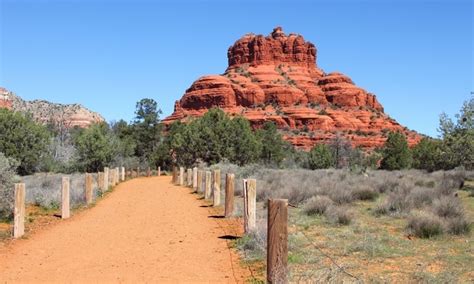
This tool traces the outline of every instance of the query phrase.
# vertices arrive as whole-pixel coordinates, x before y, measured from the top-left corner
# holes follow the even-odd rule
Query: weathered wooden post
[[[269,199],[268,202],[267,250],[267,283],[287,283],[288,281],[287,277],[288,243],[288,231],[287,227],[288,213],[288,200],[284,199]]]
[[[104,173],[102,172],[98,172],[98,185],[99,189],[101,192],[105,191],[104,188]]]
[[[203,179],[204,171],[200,170],[198,171],[197,180],[197,191],[198,193],[202,193],[204,192],[203,183]]]
[[[177,184],[178,180],[178,170],[176,166],[173,167],[172,182],[173,184]]]
[[[15,196],[14,201],[14,215],[13,238],[21,238],[24,234],[25,227],[24,223],[25,219],[25,196],[26,198],[25,183],[16,183],[14,188],[15,192],[14,191]]]
[[[243,189],[244,195],[244,229],[245,233],[249,233],[255,229],[256,225],[256,179],[248,179],[243,182],[244,191]]]
[[[115,185],[117,185],[120,181],[120,171],[119,167],[116,167],[115,170]]]
[[[205,195],[204,193],[205,199],[210,199],[211,195],[211,173],[210,171],[206,171],[205,176]]]
[[[159,176],[161,176],[161,167],[158,167],[157,174]]]
[[[114,185],[115,179],[114,177],[115,173],[115,169],[110,169],[109,174],[109,183],[112,188]]]
[[[180,167],[179,178],[179,185],[182,186],[184,185],[184,167]]]
[[[193,183],[193,176],[192,176],[193,174],[192,169],[187,169],[187,185],[188,187],[192,187]]]
[[[114,168],[113,171],[114,172],[113,175],[113,186],[117,185],[118,183],[118,168]]]
[[[85,194],[86,204],[88,205],[92,203],[93,201],[93,189],[92,185],[93,179],[92,181],[92,176],[90,173],[86,173],[85,176]]]
[[[221,180],[220,171],[219,169],[215,169],[213,172],[213,206],[219,206],[220,204],[220,196]]]
[[[225,217],[227,218],[232,216],[234,208],[234,190],[235,182],[234,184],[235,176],[236,175],[228,173],[226,176],[225,199]]]
[[[70,217],[70,181],[69,177],[63,177],[62,180],[61,201],[62,199],[61,206],[61,217],[62,219],[66,219]]]
[[[108,190],[109,186],[109,169],[108,167],[104,167],[104,188],[103,190],[104,192]]]
[[[125,167],[121,167],[121,173],[120,178],[122,182],[125,181]]]
[[[147,177],[150,177],[151,175],[151,170],[149,166],[147,169]]]
[[[198,188],[198,171],[197,167],[194,167],[192,170],[192,187],[194,192],[197,192]]]

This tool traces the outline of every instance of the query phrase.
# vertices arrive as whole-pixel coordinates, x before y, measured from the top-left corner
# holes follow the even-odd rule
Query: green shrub
[[[333,155],[331,150],[328,145],[323,144],[319,144],[312,148],[309,154],[309,158],[308,162],[309,162],[310,169],[314,170],[317,169],[325,169],[334,166],[334,160]]]
[[[397,132],[391,132],[388,136],[387,140],[382,150],[383,156],[381,163],[381,168],[389,170],[399,170],[409,168],[411,164],[411,155],[405,135],[401,133]]]
[[[107,127],[105,123],[94,124],[80,132],[75,138],[75,145],[77,150],[78,160],[78,168],[88,172],[95,172],[100,171],[112,161],[114,150]]]
[[[280,165],[285,157],[285,147],[288,143],[283,140],[281,133],[280,135],[274,122],[266,122],[261,129],[257,130],[257,137],[262,145],[261,150],[260,158],[264,163],[272,165]]]
[[[412,150],[413,164],[413,168],[427,170],[431,172],[438,169],[439,167],[441,152],[440,145],[439,141],[434,140],[429,138],[423,138]]]
[[[7,158],[4,154],[0,152],[0,219],[9,219],[12,217],[14,196],[14,187],[13,185],[16,180],[16,174],[15,169],[19,163],[12,159]]]
[[[19,174],[24,175],[34,173],[38,168],[40,162],[48,153],[47,148],[49,141],[50,135],[46,127],[36,123],[29,117],[17,112],[13,112],[6,109],[0,109],[0,152],[3,152],[6,157],[12,158],[19,162],[18,169],[17,168]]]

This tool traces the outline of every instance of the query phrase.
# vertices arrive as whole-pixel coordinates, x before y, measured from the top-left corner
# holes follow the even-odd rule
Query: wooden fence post
[[[246,234],[254,230],[256,226],[256,179],[248,179],[243,181],[244,191],[243,189],[244,195],[244,230]]]
[[[210,171],[206,171],[205,180],[205,195],[204,193],[205,199],[210,199],[211,195],[211,173]]]
[[[63,177],[62,180],[61,201],[62,199],[61,206],[61,217],[62,219],[66,219],[70,217],[70,181],[69,177]]]
[[[104,167],[104,188],[103,190],[104,192],[108,190],[109,186],[109,169],[108,167]]]
[[[121,167],[121,175],[120,175],[122,183],[124,180],[125,182],[125,167]]]
[[[190,169],[187,169],[187,176],[186,174],[187,180],[187,185],[188,187],[192,187],[193,183],[193,176],[192,176],[193,174],[192,169],[188,168]]]
[[[184,167],[180,167],[179,178],[179,185],[182,186],[184,185]]]
[[[112,188],[114,186],[115,178],[114,179],[115,173],[115,169],[110,169],[109,174],[109,183]]]
[[[113,171],[113,186],[117,185],[118,181],[117,183],[118,179],[118,168],[114,168]]]
[[[220,169],[217,169],[213,171],[213,206],[219,206],[220,204],[220,196],[221,180]]]
[[[159,176],[161,176],[161,167],[158,167],[157,174]]]
[[[197,191],[198,193],[202,193],[204,192],[203,183],[203,176],[204,172],[201,170],[199,170],[197,174]]]
[[[104,173],[102,172],[98,172],[98,179],[97,177],[98,182],[98,186],[100,191],[103,192],[104,190]]]
[[[25,217],[25,196],[26,198],[25,183],[15,183],[14,187],[15,193],[14,191],[15,196],[14,201],[14,215],[13,238],[19,238],[24,235],[25,225],[24,227]]]
[[[120,180],[120,171],[119,167],[116,167],[115,170],[116,174],[115,172],[115,185],[119,184]]]
[[[236,175],[228,173],[226,176],[225,199],[225,217],[227,218],[232,216],[234,208],[234,190],[235,182],[234,184],[235,176]]]
[[[173,184],[177,184],[178,180],[178,170],[176,166],[173,167],[172,182]]]
[[[93,201],[93,197],[92,176],[90,173],[86,173],[85,176],[85,194],[86,204],[88,205],[92,203]]]
[[[147,169],[147,177],[150,177],[151,175],[151,170],[149,166]]]
[[[267,283],[287,283],[288,281],[287,277],[288,241],[288,231],[287,227],[288,213],[288,200],[284,199],[269,199],[268,202],[267,250]]]
[[[197,167],[194,167],[192,170],[192,187],[194,192],[197,192],[198,176],[198,172],[197,174],[198,170]]]

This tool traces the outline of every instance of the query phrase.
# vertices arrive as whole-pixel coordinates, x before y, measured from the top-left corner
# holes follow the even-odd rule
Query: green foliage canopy
[[[382,153],[383,157],[381,163],[381,168],[389,170],[399,170],[409,168],[411,164],[412,159],[411,154],[405,135],[399,132],[390,132],[383,148]]]
[[[46,127],[36,123],[28,116],[23,114],[5,109],[0,109],[0,152],[3,152],[7,157],[12,158],[19,162],[19,165],[17,170],[19,174],[24,175],[30,174],[36,171],[41,160],[48,153],[47,149],[50,137],[50,134]]]
[[[310,169],[314,170],[317,169],[325,169],[334,166],[335,162],[334,155],[333,157],[333,152],[328,145],[324,144],[319,144],[312,148],[309,154],[309,161],[308,161]]]

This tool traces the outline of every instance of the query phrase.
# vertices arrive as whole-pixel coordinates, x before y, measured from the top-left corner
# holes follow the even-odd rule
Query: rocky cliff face
[[[420,140],[420,136],[414,131],[410,131],[385,114],[382,105],[377,101],[376,96],[359,87],[347,76],[338,72],[326,73],[316,65],[317,49],[312,43],[305,41],[301,35],[292,34],[286,35],[279,26],[268,36],[249,34],[242,37],[228,50],[228,67],[224,74],[204,76],[195,81],[180,100],[175,103],[174,113],[163,121],[168,124],[178,120],[183,120],[202,115],[211,107],[219,107],[231,115],[243,115],[257,128],[267,121],[274,121],[284,134],[284,138],[299,148],[310,149],[314,144],[327,142],[338,133],[348,139],[353,145],[370,149],[382,146],[389,131],[400,131],[406,135],[411,146]]]
[[[99,114],[91,111],[81,105],[77,104],[63,105],[41,100],[26,101],[17,96],[13,93],[5,89],[0,87],[0,108],[2,107],[21,112],[30,113],[36,121],[44,124],[53,123],[70,128],[77,126],[80,127],[87,127],[92,123],[104,121],[104,118]]]

